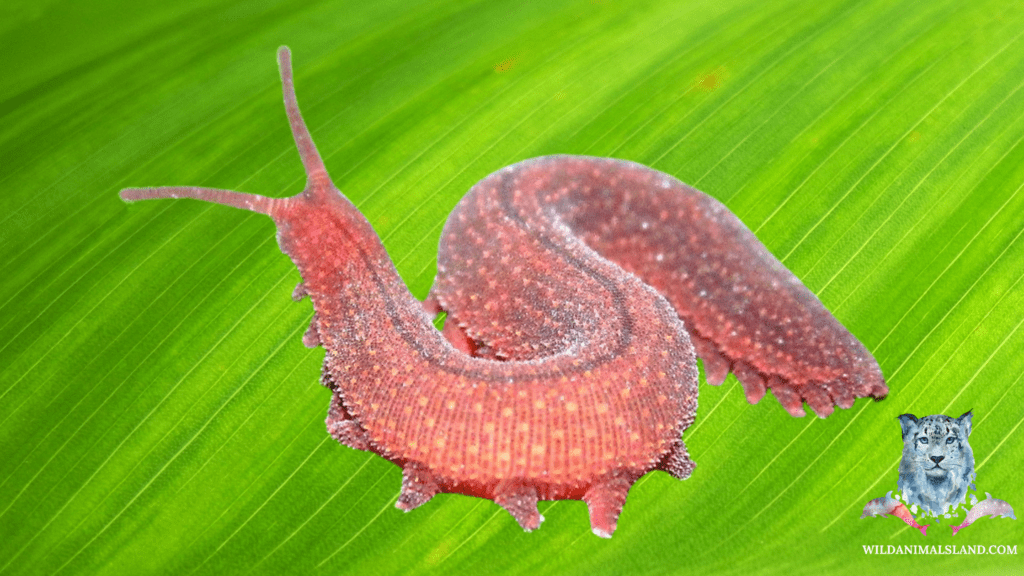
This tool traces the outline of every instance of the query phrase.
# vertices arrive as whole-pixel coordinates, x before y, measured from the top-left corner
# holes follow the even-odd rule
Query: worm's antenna
[[[278,60],[280,71],[285,105],[292,133],[300,154],[307,176],[307,185],[313,187],[333,187],[322,160],[314,144],[299,110],[294,88],[290,49],[286,46],[281,46],[278,50]]]
[[[290,51],[285,45],[278,49],[278,59],[283,87],[284,99],[291,130],[299,151],[307,176],[306,190],[296,198],[322,197],[335,189],[312,140],[299,110],[294,90]],[[277,210],[288,205],[291,199],[275,199],[253,194],[249,194],[225,190],[186,186],[142,188],[126,188],[121,191],[120,196],[124,201],[132,201],[163,198],[191,198],[225,205],[269,215],[274,219]]]
[[[273,217],[275,208],[280,205],[280,200],[259,195],[209,188],[180,186],[173,187],[124,188],[119,194],[122,200],[129,202],[141,200],[165,198],[191,198],[224,205],[268,215]]]

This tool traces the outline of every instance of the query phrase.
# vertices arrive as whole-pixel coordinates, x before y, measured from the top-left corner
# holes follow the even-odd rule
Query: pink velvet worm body
[[[720,384],[732,370],[753,404],[770,389],[789,413],[802,417],[804,401],[822,418],[860,397],[884,398],[888,390],[874,358],[723,204],[663,173],[628,161],[574,156],[550,156],[528,160],[495,172],[473,187],[452,212],[441,235],[437,278],[425,303],[411,296],[370,224],[331,181],[300,114],[294,94],[289,50],[282,46],[278,54],[287,114],[308,179],[304,191],[290,198],[276,198],[196,187],[128,188],[121,192],[122,199],[193,198],[266,214],[276,222],[281,250],[293,260],[303,277],[292,297],[311,297],[315,313],[302,342],[327,350],[321,380],[333,393],[326,427],[341,444],[378,454],[404,469],[397,507],[408,512],[444,492],[493,499],[529,531],[541,525],[538,500],[583,499],[588,505],[593,533],[610,538],[632,483],[655,468],[685,480],[694,468],[680,435],[694,420],[697,404],[697,357],[703,358],[709,383]],[[448,313],[442,333],[431,322],[440,310]]]

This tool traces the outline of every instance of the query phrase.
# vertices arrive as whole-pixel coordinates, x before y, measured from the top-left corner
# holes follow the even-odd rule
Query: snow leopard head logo
[[[942,415],[931,415],[919,419],[911,414],[904,414],[898,417],[901,423],[904,445],[899,470],[898,487],[907,503],[921,507],[927,515],[945,514],[952,507],[965,502],[967,491],[972,486],[976,475],[973,452],[968,441],[971,430],[972,412],[968,412],[956,419]]]

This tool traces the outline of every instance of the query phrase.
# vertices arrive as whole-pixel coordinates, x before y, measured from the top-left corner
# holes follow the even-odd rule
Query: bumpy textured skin
[[[492,174],[475,186],[457,206],[442,233],[437,280],[426,302],[420,304],[408,291],[369,223],[331,183],[295,104],[289,52],[283,47],[279,52],[287,113],[308,177],[306,189],[294,198],[275,199],[227,191],[185,187],[125,189],[124,200],[189,197],[268,214],[276,222],[280,247],[296,264],[303,278],[292,297],[311,297],[316,314],[302,342],[327,350],[322,381],[333,393],[327,420],[328,432],[342,444],[381,455],[404,469],[398,508],[409,511],[445,491],[493,499],[529,531],[540,526],[537,500],[578,499],[587,502],[594,534],[611,536],[632,483],[655,468],[684,480],[695,468],[680,437],[693,420],[697,405],[696,349],[713,383],[720,383],[731,369],[741,380],[751,403],[771,389],[790,413],[803,415],[802,400],[823,416],[861,396],[883,397],[887,390],[875,360],[722,204],[665,174],[631,162],[558,155],[525,161]],[[433,316],[442,309],[449,313],[442,333],[432,327]]]

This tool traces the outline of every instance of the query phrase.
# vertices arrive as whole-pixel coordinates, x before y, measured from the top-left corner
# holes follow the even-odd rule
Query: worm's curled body
[[[579,499],[587,501],[594,533],[610,537],[631,485],[642,475],[657,468],[684,480],[694,469],[680,435],[692,423],[697,405],[696,355],[703,358],[709,381],[717,384],[734,371],[754,404],[770,389],[791,414],[803,415],[803,401],[822,417],[862,396],[883,397],[887,391],[876,361],[821,304],[722,204],[661,172],[627,161],[573,156],[550,156],[525,161],[485,177],[459,203],[442,232],[437,279],[425,304],[408,292],[371,225],[331,182],[294,102],[289,53],[283,47],[279,54],[288,117],[308,176],[306,189],[295,197],[279,199],[194,187],[125,189],[125,200],[189,197],[265,213],[275,220],[281,249],[293,259],[303,278],[293,297],[311,297],[316,312],[303,343],[327,350],[321,381],[333,392],[326,425],[333,438],[350,447],[374,452],[404,468],[398,507],[408,512],[442,491],[489,498],[507,509],[526,531],[539,527],[538,500]],[[433,314],[447,312],[443,333],[432,327]]]

